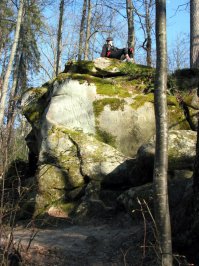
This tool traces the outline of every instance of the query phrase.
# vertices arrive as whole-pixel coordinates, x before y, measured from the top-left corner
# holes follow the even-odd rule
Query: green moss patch
[[[55,131],[59,131],[63,133],[68,134],[81,148],[81,145],[85,145],[85,143],[94,143],[92,144],[96,147],[94,152],[91,152],[89,156],[93,162],[98,162],[105,159],[103,155],[103,146],[100,146],[104,144],[99,144],[98,141],[111,145],[113,147],[115,147],[116,139],[115,137],[108,133],[104,131],[100,130],[98,126],[96,128],[96,135],[94,136],[88,136],[88,135],[81,132],[80,132],[69,130],[66,128],[62,127],[58,126],[60,127],[52,128],[53,133]]]
[[[126,88],[124,89],[121,85],[114,82],[114,80],[110,79],[105,79],[93,76],[86,74],[76,74],[78,73],[73,74],[67,73],[63,73],[58,76],[58,80],[62,79],[61,80],[70,78],[74,80],[78,80],[80,84],[86,82],[90,85],[91,84],[95,84],[97,88],[97,93],[102,95],[113,96],[118,96],[123,98],[128,97],[132,96],[131,95]]]
[[[38,126],[39,122],[39,120],[45,109],[47,104],[46,98],[48,93],[48,88],[46,87],[41,87],[37,88],[31,88],[26,92],[29,93],[28,102],[23,108],[22,110],[28,121],[35,126]]]
[[[71,130],[66,128],[59,125],[60,126],[56,125],[58,126],[52,126],[52,128],[48,131],[48,135],[50,135],[56,133],[55,135],[57,139],[58,140],[61,136],[62,138],[64,133],[65,134],[70,135],[74,137],[79,137],[81,134],[81,132]]]
[[[134,99],[134,101],[131,105],[132,108],[136,110],[140,107],[144,105],[147,101],[148,102],[154,103],[154,94],[152,93],[147,93],[149,94],[145,94],[137,95]],[[168,106],[172,106],[179,107],[179,104],[175,96],[169,95],[167,95],[167,104]]]
[[[190,130],[190,128],[189,124],[186,119],[183,112],[182,108],[176,106],[170,105],[168,107],[168,117],[169,129],[176,129],[181,130],[185,129],[186,130]]]
[[[58,74],[58,75],[54,81],[58,81],[59,84],[70,78],[70,74],[68,73],[62,73]]]
[[[119,68],[121,72],[122,73],[126,75],[131,76],[133,78],[139,78],[139,77],[151,79],[154,83],[155,73],[155,69],[147,66],[143,65],[128,63],[122,63]]]
[[[128,78],[132,81],[128,83],[131,84],[137,92],[140,91],[147,91],[147,93],[154,90],[155,73],[155,69],[153,68],[142,65],[135,64],[129,63],[122,63],[119,69],[123,75],[128,76]]]
[[[167,95],[167,105],[179,107],[179,104],[176,97],[172,95]]]
[[[116,137],[105,131],[100,130],[98,126],[96,128],[96,139],[109,145],[115,148],[116,148]]]
[[[120,86],[118,85],[120,84],[111,84],[107,82],[101,82],[96,84],[97,86],[97,93],[103,95],[114,96],[116,95],[123,98],[128,97],[130,97],[131,96],[129,92],[125,89]]]
[[[133,91],[145,91],[149,92],[154,90],[154,78],[155,70],[152,68],[146,66],[129,63],[124,63],[120,61],[115,59],[116,60],[110,60],[110,65],[106,68],[102,70],[95,67],[93,62],[89,61],[85,61],[77,62],[73,63],[71,68],[69,72],[59,74],[57,78],[58,82],[71,78],[79,81],[80,84],[86,82],[89,84],[94,83],[97,88],[97,93],[103,95],[114,96],[116,95],[123,98],[130,97]],[[110,76],[111,75],[110,70],[112,70],[117,67],[118,71],[117,76],[114,77],[114,72],[112,78]],[[109,78],[106,74],[109,70]]]
[[[155,103],[154,102],[154,94],[152,93],[150,93],[146,95],[138,95],[134,98],[134,102],[130,105],[132,108],[136,110],[142,106],[147,102]]]
[[[93,102],[93,106],[96,120],[96,125],[98,125],[98,121],[97,119],[98,117],[104,109],[104,107],[108,105],[112,111],[120,110],[124,110],[124,106],[125,102],[124,99],[114,98],[106,98],[98,100],[97,100]],[[107,144],[115,148],[116,146],[116,137],[107,132],[102,130],[97,126],[96,127],[96,139]]]
[[[71,73],[88,74],[90,74],[96,72],[95,68],[94,63],[93,61],[69,61],[65,66],[64,74],[65,73],[69,72]]]
[[[76,62],[77,69],[77,73],[85,74],[88,73],[92,72],[94,69],[94,65],[93,61],[79,61],[81,62]]]
[[[77,205],[77,203],[71,202],[65,202],[67,203],[62,203],[57,206],[62,210],[64,210],[62,211],[69,215],[70,214],[73,212]]]
[[[103,99],[97,100],[93,102],[94,112],[96,117],[100,115],[100,114],[104,109],[105,106],[108,105],[112,111],[119,110],[117,109],[124,110],[124,106],[125,102],[123,99],[115,98],[105,98]]]
[[[34,97],[39,99],[40,98],[44,95],[45,95],[48,90],[48,87],[46,86],[41,86],[43,87],[39,87],[33,88],[34,87],[29,88],[23,93],[22,98],[24,94],[31,91],[31,92],[34,96]]]

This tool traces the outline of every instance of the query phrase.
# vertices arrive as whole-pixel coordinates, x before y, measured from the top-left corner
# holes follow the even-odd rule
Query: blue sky
[[[186,0],[167,0],[167,33],[168,45],[171,45],[175,40],[178,34],[187,33],[189,34],[190,30],[190,26],[189,11],[189,5],[185,5],[190,1]]]
[[[178,47],[180,42],[183,40],[187,41],[186,46],[184,44],[180,46],[180,49],[184,51],[189,51],[189,37],[184,35],[185,33],[189,34],[189,29],[190,25],[189,18],[189,5],[187,4],[190,0],[166,0],[167,6],[167,36],[168,52],[171,53],[174,48]],[[53,5],[49,9],[45,11],[49,21],[51,21],[54,27],[57,25],[58,17],[58,12],[54,12],[54,10],[58,10],[58,2],[60,1],[55,1]],[[145,55],[143,49],[139,47],[143,42],[142,31],[136,31],[136,36],[139,40],[137,43],[138,48],[136,52],[138,62],[143,63],[145,62]],[[126,38],[123,34],[123,30],[120,30],[121,36],[116,34],[114,37],[114,45],[120,48],[125,46],[127,42]],[[122,27],[126,30],[127,25],[126,20],[118,16],[118,27]],[[81,4],[77,5],[78,9],[73,10],[73,17],[75,17],[75,14],[81,13],[82,4],[82,0],[77,3],[81,3]],[[98,48],[99,52],[102,44],[101,38],[101,34],[99,34],[97,39],[99,46]],[[62,61],[64,65],[67,59],[64,57]],[[153,46],[155,46],[155,39],[153,34]],[[47,51],[47,45],[45,41],[45,51]],[[64,50],[64,56],[67,56],[67,52]],[[48,56],[50,56],[50,52],[47,52]],[[180,36],[179,40],[177,44],[177,39]],[[96,57],[100,56],[97,52]],[[68,25],[65,24],[65,27],[68,28]],[[68,33],[66,34],[68,39],[69,39]],[[78,35],[79,33],[77,30],[76,34]],[[188,55],[189,52],[184,52]],[[125,10],[123,10],[124,14],[125,16]],[[67,22],[68,17],[65,21]],[[67,7],[68,12],[69,7]]]

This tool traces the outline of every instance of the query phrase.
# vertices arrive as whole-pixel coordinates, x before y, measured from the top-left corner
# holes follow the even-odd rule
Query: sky
[[[175,48],[173,47],[178,45],[176,41],[178,36],[180,36],[179,40],[182,40],[182,37],[187,38],[187,46],[182,45],[180,48],[183,50],[188,50],[189,40],[189,36],[188,38],[190,24],[189,19],[189,5],[187,4],[189,0],[166,0],[167,8],[167,38],[168,52],[172,53],[170,52]],[[48,20],[53,21],[54,27],[57,23],[58,19],[58,13],[53,11],[58,8],[58,0],[57,0],[51,8],[46,14]],[[145,56],[143,56],[143,49],[139,47],[139,46],[143,41],[142,32],[136,30],[136,37],[140,39],[140,43],[138,41],[138,47],[136,53],[138,62],[142,63],[142,60],[145,60]],[[121,29],[121,36],[117,35],[114,37],[114,45],[120,48],[125,46],[127,42],[126,38],[123,38],[122,35],[123,31]],[[121,21],[123,22],[119,21],[119,26],[124,27],[126,24],[126,20]],[[100,35],[101,34],[97,35],[99,44],[100,46]],[[62,62],[64,65],[67,59],[63,58]],[[153,45],[155,45],[155,41],[153,38]],[[99,53],[95,54],[98,58]],[[80,4],[79,9],[80,7],[80,11],[82,7]],[[69,39],[68,33],[66,38]],[[65,51],[64,55],[66,56],[67,54]],[[45,47],[46,52],[48,47]],[[66,24],[65,27],[69,27]],[[183,35],[187,33],[187,36]],[[79,34],[79,32],[76,33]]]
[[[182,34],[185,33],[189,34],[190,30],[190,21],[189,16],[190,18],[189,9],[189,5],[185,5],[190,1],[188,0],[168,0],[166,1],[167,5],[167,35],[168,45],[171,45],[175,40],[177,36]]]

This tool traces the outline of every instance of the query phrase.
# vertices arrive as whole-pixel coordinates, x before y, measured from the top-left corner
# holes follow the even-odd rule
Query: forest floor
[[[159,250],[156,235],[155,227],[151,218],[145,214],[140,212],[131,216],[122,211],[106,216],[99,215],[81,220],[75,219],[53,217],[48,215],[42,221],[21,221],[11,230],[8,226],[1,235],[0,251],[7,249],[7,256],[10,260],[8,265],[17,266],[124,266],[156,266],[161,265],[159,257]],[[192,264],[187,262],[184,256],[174,255],[174,266],[199,266],[198,262]],[[20,259],[20,263],[15,262]]]
[[[22,261],[20,265],[41,266],[85,266],[102,266],[100,265],[111,266],[130,265],[134,266],[149,265],[158,265],[155,244],[150,243],[153,237],[151,234],[152,231],[144,221],[136,222],[132,223],[128,216],[123,216],[123,220],[117,217],[113,217],[108,219],[99,219],[88,221],[82,225],[72,223],[64,220],[47,225],[41,228],[35,227],[28,228],[23,225],[18,225],[13,232],[13,241],[15,249],[19,251]]]

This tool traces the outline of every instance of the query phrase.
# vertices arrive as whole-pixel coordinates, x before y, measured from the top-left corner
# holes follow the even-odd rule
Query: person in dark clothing
[[[127,62],[132,62],[130,55],[133,54],[133,48],[124,48],[120,49],[116,47],[113,46],[113,39],[110,37],[109,36],[106,40],[106,44],[104,44],[102,49],[101,56],[101,57],[105,57],[112,58],[121,59],[123,57],[124,60],[125,58]]]

